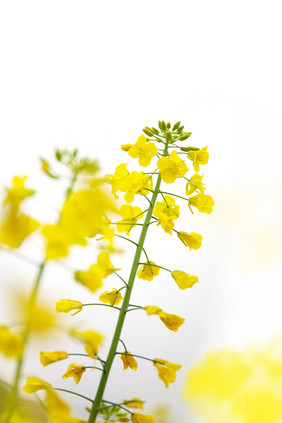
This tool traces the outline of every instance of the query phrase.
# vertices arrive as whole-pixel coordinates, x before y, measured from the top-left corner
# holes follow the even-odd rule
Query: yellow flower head
[[[25,185],[25,181],[27,180],[27,176],[20,177],[18,176],[14,176],[12,182],[12,187],[10,188],[6,188],[6,196],[4,199],[3,204],[5,205],[9,205],[13,213],[17,213],[19,209],[20,204],[23,200],[29,196],[33,195],[35,192],[35,190],[26,188],[24,185]]]
[[[159,377],[164,383],[167,389],[169,385],[169,384],[174,382],[176,378],[176,371],[178,371],[182,366],[177,364],[171,363],[167,361],[160,359],[155,359],[154,362],[154,366],[157,368]]]
[[[126,186],[122,191],[126,193],[124,196],[124,200],[128,203],[132,203],[134,200],[136,194],[141,195],[147,195],[148,193],[148,189],[152,189],[152,177],[141,172],[133,171],[128,176],[126,180],[127,185]]]
[[[137,277],[141,279],[150,281],[154,279],[153,278],[159,274],[160,270],[160,268],[156,266],[153,266],[156,264],[152,261],[150,261],[143,265],[137,272]]]
[[[209,158],[209,154],[207,151],[207,146],[199,150],[190,150],[187,155],[189,159],[193,161],[193,166],[195,171],[198,172],[200,168],[199,165],[204,165],[208,163]]]
[[[179,231],[177,235],[184,244],[189,247],[190,251],[192,249],[196,250],[200,248],[201,246],[202,240],[202,236],[199,234],[193,232],[189,233],[183,232],[185,231]]]
[[[94,359],[98,352],[98,348],[103,341],[103,336],[99,333],[92,330],[88,330],[83,332],[80,332],[74,329],[70,331],[71,335],[72,335],[85,344],[85,350],[88,355]]]
[[[118,305],[123,299],[123,298],[119,291],[115,288],[111,290],[113,291],[106,291],[102,293],[99,297],[99,299],[101,302],[110,304],[111,306],[116,305]]]
[[[22,354],[24,342],[23,340],[23,336],[10,330],[8,327],[4,326],[0,326],[0,352],[4,354],[7,358],[20,358],[21,354]]]
[[[159,307],[155,306],[146,306],[142,308],[146,311],[147,315],[157,315],[162,311]]]
[[[47,382],[36,377],[28,377],[26,381],[26,385],[23,388],[24,392],[25,392],[28,394],[32,394],[38,391],[39,390],[47,390],[51,388],[52,386],[51,384]]]
[[[138,162],[140,166],[146,167],[147,166],[151,163],[151,159],[157,154],[157,149],[156,145],[152,142],[147,142],[145,135],[141,135],[133,146],[129,149],[128,154],[133,158],[138,158],[139,160]]]
[[[87,271],[79,271],[81,270],[76,271],[74,276],[76,281],[80,283],[86,287],[93,293],[103,286],[102,280],[105,276],[104,270],[99,265],[95,264],[91,265]]]
[[[82,420],[71,416],[71,410],[68,404],[60,398],[56,392],[52,390],[48,390],[46,393],[46,403],[48,411],[49,417],[48,423],[82,423]]]
[[[55,260],[58,258],[62,258],[67,257],[69,253],[69,249],[72,245],[77,244],[82,246],[86,246],[86,241],[82,238],[77,236],[70,231],[68,227],[61,224],[62,223],[58,223],[53,225],[49,224],[45,225],[42,230],[42,234],[46,241],[45,252],[45,256],[47,260]]]
[[[131,419],[132,423],[156,423],[156,421],[154,417],[150,415],[144,415],[139,413],[135,413],[131,415]]]
[[[180,289],[184,289],[191,288],[194,284],[199,282],[199,278],[197,276],[193,276],[182,271],[176,270],[172,272],[171,271],[171,275],[179,287]]]
[[[141,399],[137,398],[133,398],[132,400],[124,400],[124,403],[127,407],[137,409],[143,410],[143,401]]]
[[[162,226],[162,227],[167,233],[172,234],[172,229],[174,226],[174,222],[172,221],[178,218],[180,214],[178,205],[175,205],[175,200],[172,196],[166,195],[163,200],[161,204],[161,202],[157,202],[154,209],[153,213],[156,218],[157,216],[159,220],[157,224]]]
[[[184,323],[185,319],[180,317],[180,316],[163,312],[164,311],[162,311],[158,313],[159,317],[166,327],[170,330],[177,332],[180,326]]]
[[[74,380],[77,385],[81,379],[82,375],[86,370],[85,366],[83,365],[78,365],[74,363],[71,363],[68,367],[68,368],[65,374],[62,376],[64,380],[65,379],[71,377],[73,377]]]
[[[204,186],[202,183],[203,176],[198,175],[197,173],[190,178],[190,182],[187,182],[186,187],[186,195],[189,195],[196,191],[198,188],[202,194],[204,191]]]
[[[184,161],[177,155],[176,150],[173,150],[170,155],[169,157],[163,157],[158,160],[157,165],[160,171],[161,176],[165,183],[173,183],[178,177],[182,177],[187,173],[188,169]]]
[[[143,218],[142,209],[139,207],[134,207],[127,204],[121,206],[120,210],[120,214],[123,219],[123,220],[117,222],[117,231],[121,233],[125,231],[128,237],[132,228],[136,227],[135,223],[139,220]]]
[[[188,199],[189,203],[189,205],[193,206],[197,208],[199,212],[202,212],[210,214],[212,212],[212,208],[214,205],[214,201],[210,195],[206,195],[202,193],[200,193]]]
[[[63,299],[56,303],[56,311],[58,312],[62,312],[67,313],[73,310],[77,310],[76,312],[71,315],[74,315],[78,313],[82,310],[82,303],[78,301],[75,300]]]
[[[32,218],[24,214],[20,214],[8,213],[4,218],[0,226],[0,242],[12,248],[18,248],[26,238],[34,232],[40,226],[39,222]]]
[[[125,370],[128,368],[129,368],[135,371],[137,370],[138,364],[134,357],[131,355],[129,351],[126,351],[125,353],[120,356],[121,361],[122,359],[123,365],[123,370]]]
[[[109,258],[109,252],[104,251],[100,253],[97,258],[97,264],[102,270],[104,274],[104,278],[114,273],[116,271],[121,269],[114,268],[114,267]]]
[[[113,175],[107,175],[106,174],[105,179],[112,187],[112,194],[116,197],[114,198],[119,198],[116,194],[117,191],[120,190],[123,192],[126,191],[127,185],[127,177],[129,173],[127,169],[126,168],[126,164],[123,163],[116,167],[115,172]]]
[[[63,351],[61,351],[45,352],[41,351],[40,354],[40,361],[41,363],[44,367],[58,361],[68,358],[68,356],[67,352]]]

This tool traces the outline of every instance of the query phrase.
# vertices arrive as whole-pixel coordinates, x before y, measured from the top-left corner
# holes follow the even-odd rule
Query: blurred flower
[[[25,392],[28,394],[32,394],[38,391],[39,390],[46,390],[52,388],[52,385],[49,383],[43,380],[36,377],[28,377],[26,381],[26,384],[23,388],[24,392]]]
[[[61,312],[68,313],[68,312],[73,310],[77,310],[76,312],[71,315],[74,315],[78,313],[82,310],[82,303],[78,301],[75,300],[63,299],[56,303],[56,310],[57,312]]]
[[[82,420],[71,416],[71,411],[69,405],[59,397],[57,393],[52,390],[48,390],[46,393],[46,404],[49,416],[48,423],[82,423]]]
[[[125,405],[130,408],[138,409],[143,410],[143,401],[141,399],[137,398],[133,398],[132,400],[124,400]]]
[[[11,212],[13,213],[17,213],[19,209],[20,203],[26,198],[34,194],[35,190],[27,188],[24,186],[26,181],[28,177],[26,176],[21,177],[17,176],[14,176],[12,182],[12,187],[10,188],[5,188],[6,194],[5,199],[4,197],[3,204],[4,206],[8,206],[11,208]]]
[[[60,351],[46,352],[41,351],[40,354],[40,361],[41,363],[44,367],[51,364],[62,360],[68,358],[68,353],[64,351]]]
[[[94,359],[98,352],[98,347],[99,347],[103,340],[103,336],[99,333],[92,330],[83,331],[83,332],[78,331],[75,329],[71,329],[70,334],[85,344],[85,350],[88,355]]]
[[[144,415],[139,413],[135,413],[131,415],[131,417],[132,423],[154,423],[156,422],[154,417],[150,415]]]
[[[6,214],[1,222],[0,227],[0,242],[12,248],[18,248],[26,238],[39,228],[40,225],[38,221],[24,214],[13,214]]]
[[[21,355],[23,350],[24,342],[22,334],[14,332],[9,328],[5,326],[0,326],[0,352],[4,354],[7,358],[19,358]]]

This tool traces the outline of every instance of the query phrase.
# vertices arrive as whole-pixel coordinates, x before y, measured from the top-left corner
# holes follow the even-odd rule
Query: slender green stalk
[[[161,177],[159,173],[150,204],[146,216],[140,236],[137,248],[135,254],[130,274],[126,291],[120,311],[116,327],[105,365],[103,374],[102,374],[95,398],[93,403],[88,421],[88,423],[95,423],[106,386],[112,364],[116,354],[117,348],[129,304],[131,294],[138,267],[146,236],[156,200],[158,195],[161,182]],[[165,145],[164,155],[167,155],[168,140]]]

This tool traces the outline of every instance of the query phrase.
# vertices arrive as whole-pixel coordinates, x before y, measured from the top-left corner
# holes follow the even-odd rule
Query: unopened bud
[[[168,121],[167,125],[166,125],[169,130],[171,127],[171,123],[169,122]]]
[[[179,138],[180,141],[183,141],[187,139],[191,136],[192,133],[190,132],[184,132]]]
[[[143,132],[150,137],[153,136],[153,132],[150,130],[145,128],[144,127]]]
[[[172,129],[174,131],[178,129],[180,125],[181,122],[179,121],[175,123]]]
[[[182,132],[184,128],[184,126],[182,126],[178,128],[177,133],[182,133]]]
[[[158,129],[154,127],[151,128],[151,129],[154,133],[158,135],[159,133]]]
[[[172,134],[167,128],[165,134],[166,135],[166,139],[167,141],[171,141],[172,139]]]

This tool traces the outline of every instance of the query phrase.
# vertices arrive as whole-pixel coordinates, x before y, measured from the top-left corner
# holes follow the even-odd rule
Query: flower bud
[[[143,132],[150,137],[153,136],[153,132],[150,130],[145,128],[144,127]]]
[[[182,132],[184,128],[184,126],[182,126],[178,128],[177,133],[182,133]]]
[[[166,126],[167,126],[167,129],[170,129],[171,127],[171,123],[169,121]]]
[[[190,132],[184,132],[179,138],[180,142],[181,141],[185,140],[190,137],[192,133]]]
[[[172,129],[174,131],[178,129],[180,125],[181,122],[179,121],[175,123]]]
[[[153,127],[151,129],[157,136],[159,133],[159,132],[157,128]]]

